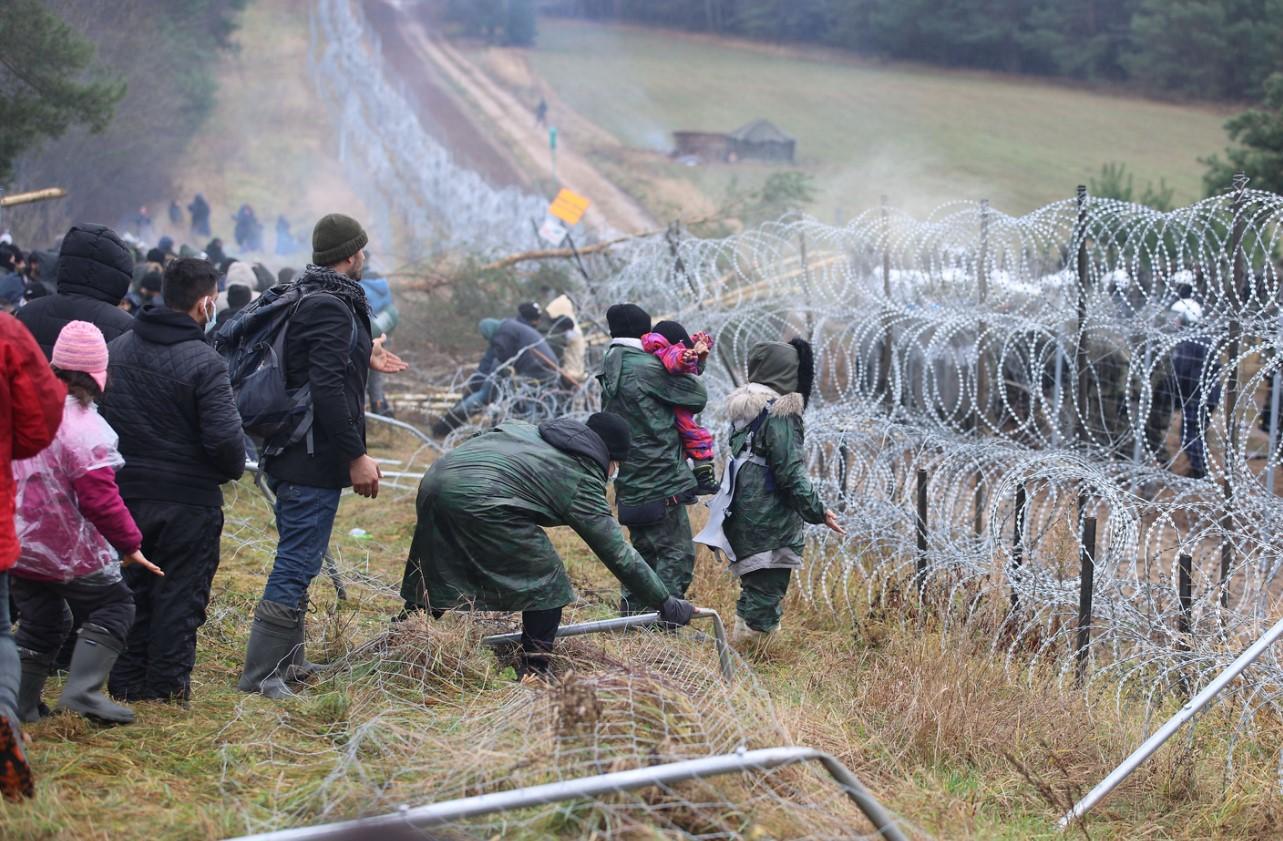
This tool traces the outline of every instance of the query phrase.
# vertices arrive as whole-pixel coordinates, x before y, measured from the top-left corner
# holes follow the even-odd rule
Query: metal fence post
[[[1233,186],[1235,193],[1232,206],[1233,220],[1232,224],[1230,289],[1226,290],[1233,315],[1228,323],[1227,357],[1228,372],[1224,395],[1224,419],[1225,429],[1222,492],[1225,508],[1221,523],[1223,535],[1228,535],[1233,529],[1233,503],[1235,454],[1237,450],[1237,427],[1233,419],[1239,384],[1238,360],[1242,326],[1238,315],[1246,272],[1244,262],[1242,245],[1245,232],[1244,211],[1248,178],[1241,170],[1234,177]],[[1227,538],[1223,536],[1221,546],[1221,561],[1219,581],[1221,607],[1229,607],[1229,580],[1233,559],[1233,546]]]
[[[1178,651],[1186,652],[1190,651],[1190,637],[1192,625],[1192,556],[1186,553],[1180,553],[1178,560],[1178,594],[1179,612],[1177,618],[1177,631],[1179,638],[1176,646]],[[1182,666],[1180,681],[1184,695],[1189,696],[1190,684]]]
[[[1076,670],[1076,681],[1081,685],[1085,677],[1090,644],[1094,579],[1094,559],[1096,555],[1096,541],[1097,521],[1095,517],[1086,517],[1083,522],[1080,556],[1080,584],[1077,631]]]
[[[928,537],[927,526],[927,470],[919,468],[916,474],[916,516],[917,558],[915,581],[915,586],[920,600],[923,599],[926,584]]]
[[[1016,485],[1012,555],[1012,560],[1009,572],[1010,602],[1012,611],[1018,610],[1020,605],[1019,595],[1016,585],[1023,562],[1023,545],[1026,511],[1026,487],[1022,482]]]
[[[1088,374],[1089,364],[1086,329],[1087,313],[1087,299],[1089,280],[1089,268],[1087,244],[1087,187],[1079,184],[1076,191],[1077,207],[1077,220],[1075,232],[1078,247],[1076,256],[1077,290],[1076,326],[1077,338],[1075,353],[1077,397],[1076,406],[1075,439],[1081,447],[1087,444],[1086,420],[1089,412],[1088,391]]]

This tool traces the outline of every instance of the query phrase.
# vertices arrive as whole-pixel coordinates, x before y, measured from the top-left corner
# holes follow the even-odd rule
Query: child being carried
[[[710,335],[702,331],[690,336],[683,326],[673,321],[662,321],[654,325],[653,331],[642,336],[641,341],[643,350],[656,356],[670,374],[701,374],[714,343]],[[714,467],[714,436],[695,421],[693,413],[688,409],[674,407],[674,420],[681,439],[685,455],[694,462],[693,471],[698,482],[696,493],[703,495],[714,494],[719,490]]]

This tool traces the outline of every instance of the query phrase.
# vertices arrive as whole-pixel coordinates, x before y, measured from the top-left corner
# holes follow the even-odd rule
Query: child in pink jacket
[[[12,463],[17,490],[16,524],[21,550],[12,573],[12,593],[21,613],[17,636],[22,672],[18,701],[20,719],[29,722],[41,717],[41,693],[55,656],[73,625],[70,603],[86,618],[80,630],[59,705],[99,721],[129,724],[134,712],[111,701],[102,690],[134,619],[133,595],[121,578],[120,564],[138,564],[157,575],[164,574],[141,555],[141,534],[121,499],[113,471],[124,463],[117,449],[117,435],[98,413],[95,403],[106,385],[108,351],[100,329],[86,321],[72,321],[63,328],[54,347],[51,361],[54,372],[68,387],[63,419],[53,443],[38,455]]]
[[[673,321],[662,321],[654,325],[653,331],[642,336],[642,349],[658,358],[670,374],[702,374],[708,354],[713,346],[713,339],[705,332],[697,332],[692,338],[683,326]],[[702,495],[713,494],[719,491],[714,469],[715,439],[711,432],[697,423],[692,412],[676,406],[674,413],[675,424],[682,442],[684,454],[693,461],[693,471],[698,482],[696,492]]]

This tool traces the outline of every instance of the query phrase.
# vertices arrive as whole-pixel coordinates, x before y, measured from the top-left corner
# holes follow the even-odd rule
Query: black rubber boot
[[[694,492],[699,495],[715,495],[720,489],[720,484],[717,480],[713,460],[696,461],[692,469],[698,484]]]
[[[285,670],[285,680],[289,682],[301,682],[326,669],[329,664],[320,664],[308,661],[305,655],[305,629],[309,600],[306,594],[300,604],[299,617],[294,633],[294,645],[289,662]]]
[[[84,623],[78,633],[78,638],[74,649],[67,679],[58,702],[58,708],[71,710],[97,721],[114,724],[126,724],[134,722],[133,710],[110,701],[103,689],[113,666],[124,647],[124,643],[102,627],[91,623]]]
[[[301,623],[300,610],[282,604],[262,599],[257,606],[248,644],[243,672],[236,687],[245,692],[257,692],[269,698],[278,699],[293,694],[285,684],[284,677],[297,643],[297,634]]]
[[[38,652],[20,647],[19,651],[21,666],[21,679],[18,697],[17,715],[23,723],[33,723],[48,715],[50,710],[41,703],[42,692],[52,667],[53,654]]]

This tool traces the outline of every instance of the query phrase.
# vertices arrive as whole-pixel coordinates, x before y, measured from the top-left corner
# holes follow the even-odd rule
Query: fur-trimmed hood
[[[775,401],[770,410],[770,416],[802,415],[805,405],[802,394],[795,392],[780,396],[770,387],[755,383],[750,383],[731,392],[726,401],[726,413],[733,426],[740,428],[754,420],[771,399]]]

